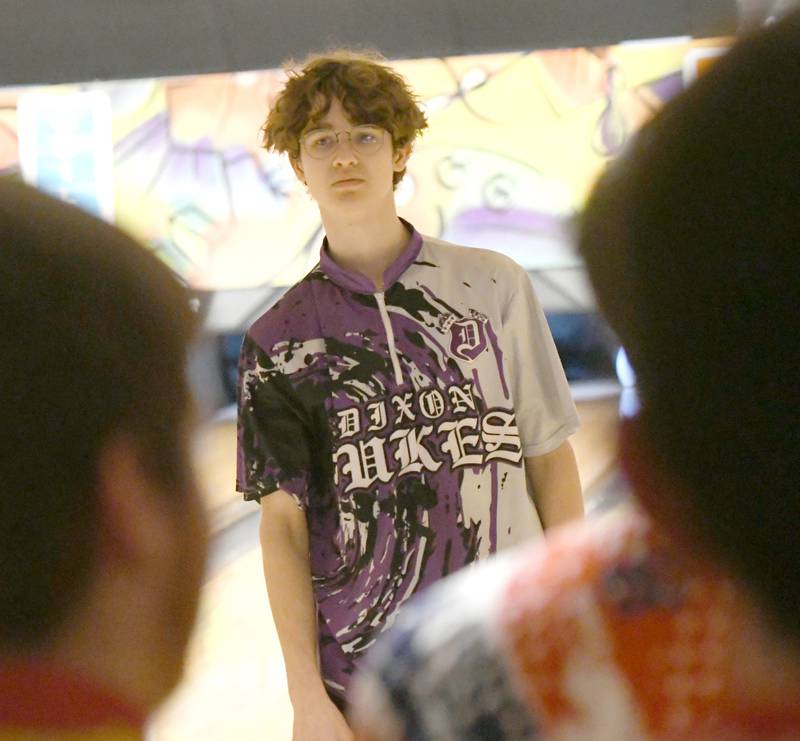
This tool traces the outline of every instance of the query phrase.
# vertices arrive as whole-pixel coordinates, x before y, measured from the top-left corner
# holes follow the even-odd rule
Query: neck
[[[409,234],[397,215],[392,201],[391,208],[377,210],[371,214],[349,217],[340,213],[330,214],[321,211],[322,219],[326,234],[330,256],[339,266],[349,271],[360,273],[370,279],[379,291],[384,289],[383,276],[386,269],[396,261],[408,244]]]
[[[85,606],[66,623],[53,642],[41,657],[92,681],[126,702],[146,712],[151,712],[170,692],[179,679],[180,666],[176,667],[175,649],[169,646],[172,636],[165,634],[165,624],[157,618],[160,614],[158,606],[144,593],[137,594],[135,587],[129,587],[130,599],[123,593],[95,593]]]

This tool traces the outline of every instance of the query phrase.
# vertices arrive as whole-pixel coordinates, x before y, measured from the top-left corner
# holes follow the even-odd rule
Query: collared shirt
[[[486,250],[460,247],[420,235],[410,227],[409,245],[384,274],[385,291],[376,291],[370,280],[336,265],[323,244],[319,265],[253,324],[245,338],[240,359],[238,489],[249,499],[258,499],[280,488],[291,494],[305,511],[309,528],[313,587],[319,613],[319,639],[323,676],[332,692],[342,695],[358,660],[403,603],[422,588],[476,560],[542,531],[528,490],[523,459],[553,451],[577,428],[577,414],[547,325],[526,272],[509,258]]]
[[[43,741],[49,739],[63,741],[135,741],[143,737],[144,713],[94,682],[57,667],[38,663],[0,663],[0,741]]]

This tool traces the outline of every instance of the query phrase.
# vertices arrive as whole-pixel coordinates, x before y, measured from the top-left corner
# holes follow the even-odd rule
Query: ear
[[[304,185],[306,185],[306,180],[302,164],[299,157],[290,156],[290,162],[296,176],[300,182]]]
[[[412,151],[412,146],[410,142],[399,147],[395,148],[393,156],[393,168],[395,172],[400,172],[405,168]]]
[[[140,448],[129,434],[119,434],[109,440],[99,458],[97,473],[97,485],[100,507],[102,558],[112,560],[130,570],[138,570],[146,565],[158,567],[169,554],[173,533],[171,529],[170,513],[163,500],[163,495],[143,466]]]

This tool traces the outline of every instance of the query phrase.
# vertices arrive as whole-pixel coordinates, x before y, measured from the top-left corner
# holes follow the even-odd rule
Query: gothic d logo
[[[484,322],[473,318],[462,318],[453,322],[450,328],[451,337],[450,346],[451,353],[460,358],[467,361],[474,361],[487,346]]]

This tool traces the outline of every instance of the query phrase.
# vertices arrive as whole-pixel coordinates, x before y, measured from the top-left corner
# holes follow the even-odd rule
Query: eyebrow
[[[322,131],[324,130],[337,131],[331,124],[322,124],[320,125],[315,125],[311,128],[306,129],[301,133],[304,135],[316,131]],[[350,130],[354,128],[358,128],[367,127],[379,129],[382,128],[380,125],[372,123],[353,123],[348,128],[339,130]]]

